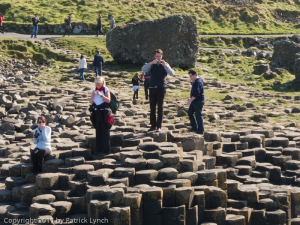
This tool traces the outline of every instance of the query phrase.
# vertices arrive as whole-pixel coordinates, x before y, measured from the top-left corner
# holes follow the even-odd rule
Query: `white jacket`
[[[51,151],[51,128],[48,126],[46,126],[43,130],[39,130],[39,128],[36,128],[34,131],[34,135],[37,134],[38,136],[38,138],[37,139],[33,139],[33,143],[38,145],[35,147],[40,149],[49,148]]]
[[[78,68],[80,69],[87,68],[87,63],[85,58],[79,60]]]

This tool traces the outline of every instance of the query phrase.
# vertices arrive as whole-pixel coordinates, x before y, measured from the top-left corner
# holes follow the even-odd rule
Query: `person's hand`
[[[189,100],[186,105],[190,106],[191,102],[190,100]]]
[[[37,140],[35,139],[37,139],[33,134],[33,139]]]
[[[153,64],[157,64],[157,60],[153,60],[150,64],[152,65]]]
[[[92,97],[94,97],[95,93],[96,94],[94,90],[92,93]]]
[[[168,63],[164,60],[161,60],[161,64],[164,66],[168,65],[166,64]]]
[[[97,89],[96,94],[100,96],[101,93],[100,93]]]

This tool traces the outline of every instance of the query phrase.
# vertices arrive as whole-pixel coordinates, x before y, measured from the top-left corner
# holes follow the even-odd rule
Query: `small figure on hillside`
[[[204,126],[202,112],[203,107],[205,102],[204,89],[204,83],[202,79],[203,78],[198,77],[197,71],[193,70],[190,70],[189,73],[190,78],[193,82],[189,101],[187,103],[188,107],[189,105],[188,113],[192,128],[191,131],[195,132],[198,134],[204,134]]]
[[[35,14],[35,17],[32,18],[33,27],[31,37],[32,39],[33,35],[35,39],[37,36],[38,28],[38,24],[40,21],[38,17],[38,14]]]
[[[150,82],[150,74],[151,76],[150,72],[142,72],[141,79],[142,81],[144,78],[144,87],[145,95],[145,99],[148,100],[148,93]]]
[[[37,121],[38,123],[38,127],[34,130],[33,137],[33,143],[37,145],[36,146],[34,150],[31,150],[31,161],[33,165],[32,172],[35,173],[41,173],[42,171],[42,166],[44,161],[44,157],[51,154],[52,150],[51,149],[51,129],[49,126],[45,126],[47,125],[46,117],[40,116]]]
[[[115,26],[115,20],[113,16],[112,15],[109,23],[110,27],[109,30],[111,31]]]
[[[0,33],[2,33],[4,37],[5,32],[2,31],[3,23],[3,15],[4,14],[0,13]]]
[[[71,33],[72,28],[71,23],[71,18],[69,15],[66,19],[65,17],[66,28],[65,26],[65,32],[63,36],[64,38],[66,34],[67,31],[68,33],[69,38]]]
[[[103,34],[102,23],[102,17],[99,13],[97,21],[97,36],[95,37],[98,37],[100,31],[101,34],[105,36],[104,32]]]
[[[97,50],[96,53],[98,53],[94,56],[93,67],[95,71],[96,75],[97,76],[102,76],[102,70],[104,67],[104,60],[102,55],[101,55],[99,50]]]
[[[139,82],[143,82],[142,81],[140,77],[140,74],[138,73],[136,73],[132,79],[132,81],[133,87],[132,87],[134,92],[133,99],[138,99],[138,92],[140,88],[139,86]]]
[[[148,130],[151,131],[155,130],[160,133],[163,119],[163,104],[167,86],[166,78],[167,74],[172,75],[170,76],[175,76],[175,72],[166,61],[162,59],[163,55],[163,51],[160,49],[156,49],[154,57],[156,58],[152,62],[148,63],[142,67],[142,72],[151,72],[149,89],[150,91],[149,95],[150,101],[150,120],[151,128]],[[156,105],[158,106],[157,115],[157,121],[156,118]]]
[[[81,55],[78,66],[78,69],[80,69],[80,74],[82,78],[83,82],[85,79],[83,72],[85,68],[86,70],[87,68],[87,64],[86,60],[83,55]]]

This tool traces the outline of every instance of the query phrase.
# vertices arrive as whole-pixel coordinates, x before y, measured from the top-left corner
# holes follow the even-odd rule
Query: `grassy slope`
[[[104,28],[107,29],[108,25],[107,14],[114,14],[117,24],[122,24],[137,21],[160,18],[174,14],[180,14],[185,13],[191,15],[196,21],[199,32],[203,34],[209,34],[220,33],[224,34],[237,33],[251,34],[252,33],[296,33],[299,25],[285,24],[277,21],[272,17],[277,9],[285,10],[289,10],[293,9],[295,15],[299,17],[300,6],[292,0],[285,0],[276,2],[269,0],[265,0],[263,4],[241,8],[214,3],[215,0],[209,0],[210,4],[204,4],[197,0],[183,1],[185,0],[166,0],[164,1],[152,0],[54,0],[1,0],[0,5],[5,21],[30,24],[31,19],[34,13],[38,12],[42,23],[59,24],[63,23],[63,20],[69,13],[75,22],[96,23],[97,14],[101,13],[103,17]]]

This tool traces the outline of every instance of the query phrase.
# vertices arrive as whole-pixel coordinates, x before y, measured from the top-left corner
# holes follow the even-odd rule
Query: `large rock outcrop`
[[[118,26],[108,33],[106,39],[107,47],[116,62],[121,63],[143,63],[153,61],[155,49],[162,49],[164,53],[164,58],[172,67],[189,68],[194,67],[198,52],[198,35],[196,25],[193,19],[189,15],[174,15],[160,19],[127,24],[127,25]]]
[[[292,41],[282,40],[276,42],[274,47],[273,62],[274,62],[280,67],[284,67],[290,69],[288,70],[293,70],[294,68],[295,59],[297,58],[295,54],[300,53],[300,44],[294,42]]]

